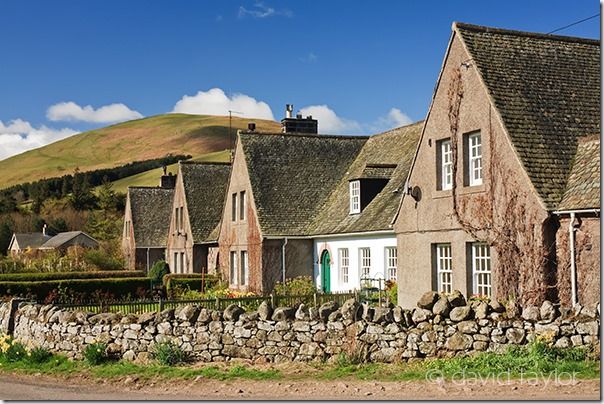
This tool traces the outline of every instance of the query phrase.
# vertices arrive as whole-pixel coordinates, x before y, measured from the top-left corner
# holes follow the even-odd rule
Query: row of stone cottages
[[[319,290],[338,291],[359,288],[362,278],[398,279],[399,305],[412,307],[425,290],[449,291],[457,289],[468,295],[493,295],[502,300],[528,304],[548,299],[565,305],[599,302],[600,224],[600,44],[595,40],[522,32],[455,23],[425,121],[369,137],[316,135],[316,120],[288,116],[283,120],[284,134],[239,133],[232,164],[180,163],[174,188],[129,188],[123,244],[131,265],[147,267],[164,256],[175,273],[220,271],[233,288],[268,293],[277,281],[301,275],[312,275]]]

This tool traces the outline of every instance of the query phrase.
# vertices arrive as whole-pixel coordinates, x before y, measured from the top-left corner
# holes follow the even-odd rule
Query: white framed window
[[[360,275],[361,280],[365,278],[370,278],[371,262],[371,253],[370,248],[366,247],[359,249]]]
[[[246,194],[245,190],[240,192],[239,204],[239,208],[240,220],[243,221],[245,220],[246,206]]]
[[[342,248],[338,250],[339,256],[340,279],[341,283],[346,284],[349,282],[349,262],[350,264],[349,256],[349,252],[348,248]]]
[[[473,293],[482,296],[491,296],[492,287],[491,280],[491,268],[490,245],[479,242],[471,244],[472,265]]]
[[[396,281],[397,277],[396,275],[397,269],[397,247],[385,247],[385,257],[386,261],[385,264],[386,268],[385,269],[386,279],[389,280]]]
[[[469,186],[482,185],[482,160],[481,137],[481,133],[476,133],[468,136],[468,143],[469,151],[468,149],[469,163],[468,171],[469,177]]]
[[[237,252],[235,251],[231,251],[230,254],[230,284],[232,285],[236,285],[238,284],[237,279]]]
[[[436,244],[436,259],[437,281],[437,286],[438,292],[452,293],[452,263],[451,244],[445,243],[441,244]]]
[[[354,181],[350,181],[349,186],[350,208],[350,213],[352,214],[356,213],[360,213],[360,183],[359,179]]]
[[[453,181],[453,166],[452,155],[451,140],[445,140],[441,142],[440,149],[441,157],[441,190],[447,190],[452,189]]]
[[[232,196],[232,222],[235,222],[237,219],[237,193],[233,193]]]
[[[240,270],[240,284],[243,285],[247,285],[248,283],[249,270],[248,265],[248,255],[247,251],[241,251]]]

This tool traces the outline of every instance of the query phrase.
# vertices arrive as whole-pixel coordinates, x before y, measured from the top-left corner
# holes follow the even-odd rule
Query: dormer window
[[[360,188],[360,180],[349,181],[349,187],[350,209],[350,214],[360,213],[361,209]]]

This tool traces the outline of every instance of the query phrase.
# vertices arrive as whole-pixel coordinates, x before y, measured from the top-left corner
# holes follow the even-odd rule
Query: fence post
[[[276,307],[275,300],[275,296],[272,292],[270,295],[270,301],[271,307],[275,308]]]
[[[215,310],[220,310],[220,299],[217,295],[215,302]]]
[[[159,312],[163,311],[164,306],[164,302],[162,297],[160,295],[159,300]]]
[[[318,296],[317,292],[314,292],[313,297],[314,304],[315,308],[318,308]]]

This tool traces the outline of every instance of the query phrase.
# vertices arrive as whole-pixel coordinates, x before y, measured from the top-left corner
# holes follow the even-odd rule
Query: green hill
[[[126,122],[82,133],[48,145],[0,161],[0,188],[20,183],[70,174],[77,168],[84,171],[113,167],[135,161],[139,161],[162,157],[168,154],[188,154],[202,158],[209,153],[219,152],[229,148],[229,118],[222,116],[175,114],[164,114]],[[259,131],[280,132],[280,126],[277,122],[257,119],[232,117],[233,134],[238,129],[245,129],[250,119],[255,122]],[[139,175],[150,175],[145,181],[156,178],[150,185],[156,184],[158,176],[148,172]],[[143,184],[124,182],[130,185],[147,185]],[[123,187],[122,183],[115,187]]]

